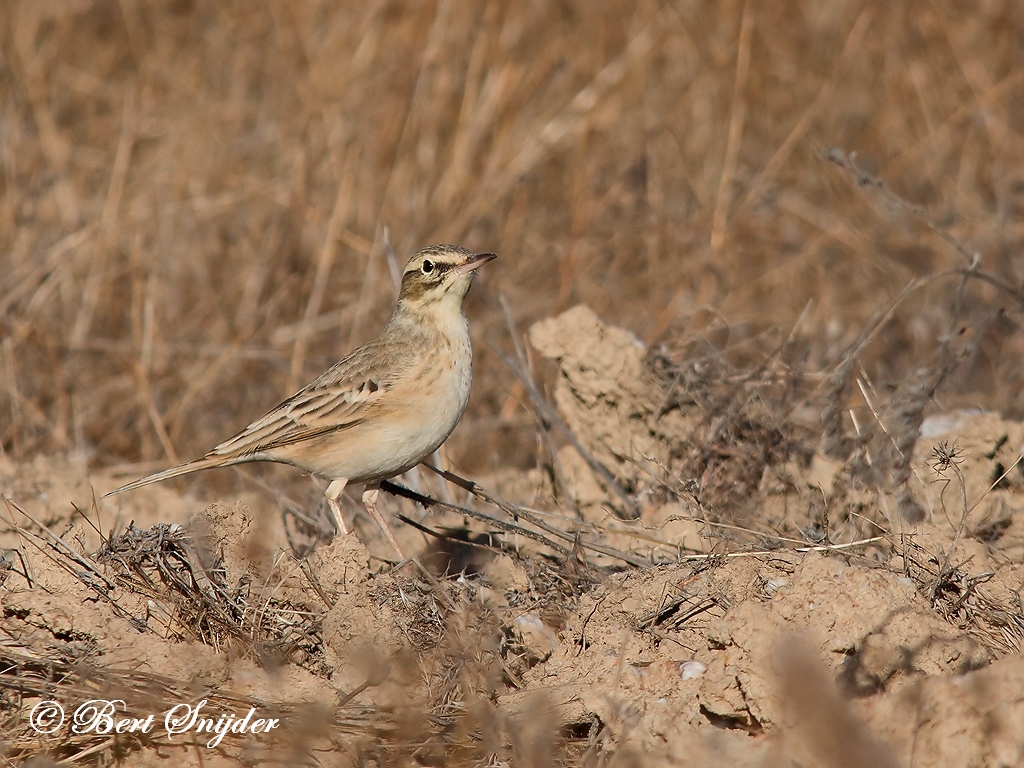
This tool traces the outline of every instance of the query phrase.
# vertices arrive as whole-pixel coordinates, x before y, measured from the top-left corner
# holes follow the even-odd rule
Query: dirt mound
[[[88,762],[232,764],[272,759],[358,765],[368,761],[547,764],[678,764],[682,761],[742,765],[1004,765],[1020,762],[1024,716],[1019,648],[1024,629],[1020,600],[1024,480],[1016,462],[1024,447],[1024,427],[984,412],[957,412],[924,419],[905,487],[866,470],[873,447],[867,440],[843,459],[827,455],[827,436],[808,430],[797,408],[781,409],[783,390],[812,402],[768,367],[748,374],[724,400],[709,379],[702,390],[686,383],[687,370],[581,307],[535,326],[529,335],[538,352],[558,362],[549,438],[554,472],[528,477],[554,505],[545,513],[467,483],[473,502],[444,501],[428,516],[407,499],[388,497],[393,509],[421,527],[401,531],[423,563],[383,569],[355,537],[338,538],[301,557],[286,550],[282,526],[263,526],[242,503],[193,508],[165,491],[143,507],[161,521],[90,528],[90,520],[111,520],[107,508],[93,504],[84,465],[67,459],[2,465],[7,517],[0,669],[7,754],[11,760],[39,754]],[[42,701],[56,701],[66,709],[95,698],[123,701],[126,713],[137,718],[205,700],[216,712],[256,711],[285,724],[273,732],[228,734],[212,748],[205,733],[38,733],[29,716]],[[898,510],[904,492],[925,511],[922,522],[910,522]],[[734,507],[736,477],[748,482],[746,503]]]

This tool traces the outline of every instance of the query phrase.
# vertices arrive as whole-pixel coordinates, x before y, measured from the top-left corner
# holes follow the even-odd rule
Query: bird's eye
[[[423,261],[421,268],[423,274],[428,275],[432,274],[435,269],[435,263],[428,259]]]

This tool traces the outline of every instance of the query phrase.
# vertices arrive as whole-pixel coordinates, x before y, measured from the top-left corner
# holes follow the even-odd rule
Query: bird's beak
[[[472,272],[498,256],[493,253],[483,253],[470,256],[467,261],[457,267],[454,270],[460,274],[467,274]]]

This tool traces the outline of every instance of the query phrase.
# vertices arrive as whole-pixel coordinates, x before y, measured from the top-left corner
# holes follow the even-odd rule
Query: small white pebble
[[[788,585],[788,580],[784,578],[777,578],[775,579],[771,579],[765,582],[764,587],[765,592],[770,596],[775,594],[780,589]]]
[[[683,680],[689,680],[701,677],[707,671],[707,666],[702,662],[695,660],[689,660],[679,664],[680,673]]]

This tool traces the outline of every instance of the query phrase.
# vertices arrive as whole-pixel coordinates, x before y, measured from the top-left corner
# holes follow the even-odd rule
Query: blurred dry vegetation
[[[580,302],[646,340],[684,340],[710,331],[717,344],[749,359],[793,333],[816,364],[843,354],[868,317],[914,279],[965,265],[962,258],[905,210],[888,206],[822,157],[830,146],[857,153],[860,162],[981,256],[981,268],[1017,285],[1024,205],[1024,7],[1015,2],[905,4],[812,2],[388,3],[30,1],[3,4],[0,120],[0,329],[3,335],[0,442],[15,457],[81,448],[98,464],[192,458],[263,411],[370,334],[386,319],[395,294],[383,247],[385,230],[400,260],[424,244],[447,240],[502,254],[468,302],[477,344],[477,379],[469,415],[450,443],[453,463],[473,472],[533,463],[534,425],[489,345],[510,346],[497,297],[506,297],[519,327]],[[954,316],[967,327],[1003,300],[992,285],[948,279],[932,281],[904,301],[861,357],[881,385],[897,380],[927,356]],[[971,403],[1020,415],[1019,341],[995,326],[966,376],[945,392],[943,404]]]
[[[330,365],[384,323],[396,296],[392,269],[418,247],[442,241],[499,253],[466,301],[477,354],[471,407],[446,447],[445,463],[471,477],[491,477],[544,465],[552,501],[575,501],[582,531],[609,535],[561,485],[559,445],[573,439],[614,471],[603,488],[619,518],[682,499],[708,523],[761,519],[774,544],[887,539],[865,554],[859,579],[881,562],[913,579],[912,596],[986,649],[957,672],[1019,651],[1024,617],[1006,595],[984,597],[952,554],[966,542],[995,541],[1014,525],[1009,511],[967,526],[969,509],[955,505],[936,555],[897,537],[896,524],[924,512],[907,489],[914,444],[924,413],[973,406],[1023,418],[1020,320],[1024,286],[1024,5],[1015,0],[915,3],[809,1],[525,2],[200,2],[196,0],[11,0],[0,8],[0,450],[17,461],[73,453],[126,477],[200,455]],[[639,414],[653,447],[648,467],[588,431],[592,414],[559,400],[553,356],[565,381],[589,372],[553,335],[516,356],[528,328],[583,302],[597,316],[570,315],[586,331],[611,339],[620,325],[648,345],[644,368],[663,400]],[[577,566],[578,547],[596,543],[564,533],[530,574],[530,597],[572,628],[577,597],[614,570],[598,556]],[[186,543],[134,528],[104,543],[123,588],[166,599],[148,580],[189,563]],[[449,647],[427,712],[489,713],[452,693],[461,684],[494,704],[503,680],[524,677],[528,669],[483,670]],[[281,625],[259,641],[294,650],[301,635],[304,669],[323,675],[321,625],[335,603],[305,586],[299,630],[282,618],[300,603],[279,602]],[[517,730],[510,710],[500,710],[506,748],[533,766],[599,753],[615,717],[560,734],[570,752],[553,756]],[[424,603],[460,606],[464,635],[438,618],[434,641],[487,635],[470,587],[425,576]],[[799,510],[782,501],[819,454],[834,461],[840,519],[798,493]],[[960,486],[981,494],[1013,460],[1005,435]],[[496,749],[456,759],[463,732],[436,748],[457,764],[484,764]],[[711,715],[755,732],[760,713],[724,707]],[[635,633],[652,637],[674,619],[659,603]],[[933,457],[948,477],[961,460],[956,445]],[[214,474],[201,482],[231,483],[269,469]],[[802,567],[789,553],[770,566],[789,578]],[[531,375],[562,415],[552,418],[531,388]],[[193,583],[188,611],[214,615]],[[198,621],[180,636],[209,642],[210,626]],[[556,610],[543,601],[543,582],[568,599]],[[560,417],[569,422],[559,442],[546,439]],[[903,516],[877,508],[890,491]],[[704,606],[727,608],[714,584]],[[307,490],[300,472],[273,476]],[[437,735],[432,719],[416,733]]]

